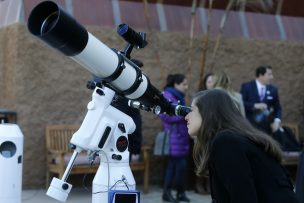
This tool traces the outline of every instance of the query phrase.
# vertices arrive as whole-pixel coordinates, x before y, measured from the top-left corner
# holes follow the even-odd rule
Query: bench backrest
[[[47,150],[54,152],[72,152],[72,151],[69,146],[70,141],[74,133],[79,129],[80,125],[74,124],[76,125],[48,125],[46,128],[46,146]]]
[[[297,124],[293,123],[282,123],[282,127],[283,126],[290,128],[294,134],[297,141],[300,141],[299,128]]]

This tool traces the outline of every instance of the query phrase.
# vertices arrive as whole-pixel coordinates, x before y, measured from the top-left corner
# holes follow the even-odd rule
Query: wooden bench
[[[283,154],[282,165],[289,166],[293,165],[297,166],[299,162],[299,159],[301,152],[283,152]],[[296,140],[300,142],[300,138],[298,125],[293,123],[282,123],[282,127],[283,126],[287,127],[291,129],[295,136]]]
[[[60,179],[63,175],[68,161],[70,157],[73,152],[69,147],[70,140],[73,134],[79,129],[80,125],[48,125],[46,128],[46,159],[47,163],[46,180],[46,186],[49,186],[50,177],[51,173],[57,174]],[[138,162],[130,163],[130,167],[132,171],[143,171],[143,192],[148,194],[149,188],[149,164],[150,156],[149,158],[150,150],[150,146],[142,146],[142,155],[141,153],[142,160]],[[87,157],[85,153],[79,155],[75,161],[75,164],[70,173],[71,174],[91,174],[96,172],[100,164],[93,164],[91,167],[88,161],[87,164],[77,164],[79,158],[83,159]]]

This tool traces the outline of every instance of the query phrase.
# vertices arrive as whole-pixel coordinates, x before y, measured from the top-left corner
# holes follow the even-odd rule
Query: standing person
[[[198,92],[191,103],[192,110],[186,117],[188,132],[191,136],[197,136],[193,154],[197,168],[197,175],[205,174],[207,170],[210,176],[211,188],[211,194],[214,202],[221,203],[298,203],[293,190],[293,186],[287,173],[280,163],[282,157],[282,153],[278,143],[274,141],[271,137],[253,127],[240,113],[228,94],[224,90],[215,89]]]
[[[256,69],[256,79],[246,83],[242,84],[240,93],[242,94],[247,119],[254,125],[268,134],[270,134],[278,130],[280,126],[281,120],[281,108],[279,100],[278,89],[272,85],[270,83],[273,78],[272,67],[268,65],[260,66]]]
[[[189,198],[186,195],[184,185],[185,187],[185,179],[186,173],[187,163],[186,159],[189,153],[189,136],[187,132],[187,128],[185,119],[181,116],[170,116],[165,114],[161,114],[160,117],[163,123],[163,127],[170,135],[170,151],[167,165],[166,169],[165,174],[164,186],[162,199],[167,202],[171,202],[176,203],[180,201],[190,202]],[[167,84],[164,89],[164,97],[170,101],[174,104],[178,104],[185,105],[185,94],[188,87],[187,80],[184,75],[180,74],[174,74],[172,75],[168,75],[167,80]],[[173,181],[177,190],[176,198],[173,197],[171,192],[173,185]]]
[[[215,88],[214,87],[214,74],[212,73],[207,73],[204,78],[203,81],[203,86],[199,88],[201,90],[199,91],[204,90]]]
[[[242,115],[245,117],[245,111],[243,102],[241,94],[233,90],[231,80],[227,73],[223,71],[220,72],[215,74],[217,75],[214,76],[214,88],[221,89],[225,90],[234,102]]]

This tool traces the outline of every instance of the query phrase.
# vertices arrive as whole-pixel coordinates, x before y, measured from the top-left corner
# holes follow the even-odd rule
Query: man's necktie
[[[260,101],[264,101],[263,100],[265,96],[265,89],[263,86],[260,90]]]

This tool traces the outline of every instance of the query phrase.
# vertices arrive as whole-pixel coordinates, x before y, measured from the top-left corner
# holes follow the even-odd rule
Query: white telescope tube
[[[70,57],[89,71],[96,76],[102,79],[103,82],[117,93],[123,95],[129,99],[138,101],[152,111],[157,114],[164,112],[171,115],[175,115],[176,111],[175,112],[176,105],[173,105],[163,97],[162,93],[150,83],[148,78],[141,72],[140,68],[133,63],[122,54],[109,48],[90,33],[72,17],[58,6],[57,4],[51,1],[44,1],[37,5],[31,12],[28,21],[28,28],[31,33],[39,38],[52,47],[58,50],[64,54]]]

